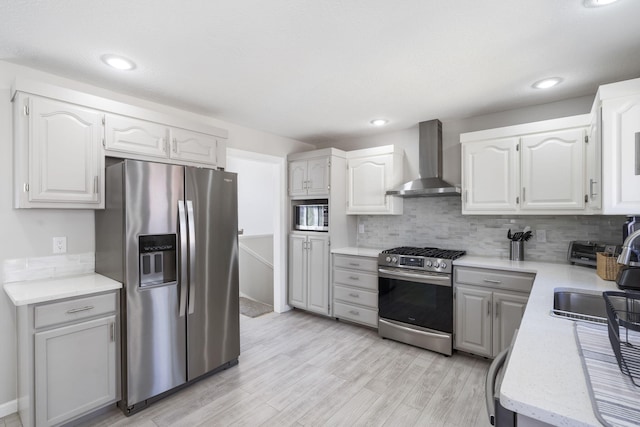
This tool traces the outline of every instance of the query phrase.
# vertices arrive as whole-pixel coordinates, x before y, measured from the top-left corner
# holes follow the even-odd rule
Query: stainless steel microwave
[[[297,230],[312,231],[329,231],[329,225],[328,204],[301,204],[294,206],[294,227]]]

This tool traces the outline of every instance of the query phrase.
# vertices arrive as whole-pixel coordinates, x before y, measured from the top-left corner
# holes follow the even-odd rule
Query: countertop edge
[[[67,298],[88,295],[120,289],[123,287],[122,283],[96,273],[43,279],[30,281],[10,282],[3,285],[5,292],[16,307],[27,305],[54,301]]]

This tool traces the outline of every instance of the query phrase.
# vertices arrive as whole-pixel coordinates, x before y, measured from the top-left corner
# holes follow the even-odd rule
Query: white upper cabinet
[[[289,183],[288,187],[289,196],[293,197],[298,196],[328,196],[330,188],[329,180],[330,176],[330,159],[328,155],[322,157],[309,159],[289,161]]]
[[[185,129],[170,127],[166,125],[114,114],[107,114],[105,126],[106,130],[106,138],[105,145],[107,155],[118,157],[127,157],[136,156],[135,158],[166,161],[175,160],[191,163],[198,163],[209,166],[217,166],[217,137],[210,135]]]
[[[601,118],[601,112],[600,108],[596,108],[591,114],[591,121],[589,129],[585,157],[586,171],[585,182],[585,186],[587,194],[586,204],[587,209],[595,213],[600,213],[602,206],[602,157]]]
[[[402,152],[391,145],[347,152],[347,214],[402,214],[403,208],[403,199],[399,197],[386,195],[386,191],[400,184],[402,179]]]
[[[522,214],[567,214],[586,213],[585,202],[587,195],[585,158],[588,126],[590,121],[589,114],[469,133],[461,134],[462,152],[463,214],[503,214],[507,212]]]
[[[602,174],[603,190],[602,209],[604,214],[640,214],[640,79],[636,79],[601,87],[596,102],[596,107],[601,102],[602,155],[603,163]],[[617,96],[621,93],[634,93],[626,96]]]
[[[512,212],[518,210],[517,202],[519,191],[518,158],[517,146],[518,138],[505,138],[475,143],[463,144],[462,148],[463,164],[463,213],[475,211],[491,211]]]
[[[172,146],[170,156],[172,159],[176,159],[216,166],[217,162],[217,140],[214,136],[183,129],[171,128],[171,144]]]
[[[14,99],[15,153],[15,206],[19,208],[81,208],[98,209],[104,207],[103,181],[104,177],[104,157],[102,143],[104,133],[103,126],[103,114],[98,111],[72,104],[27,94],[19,93]]]
[[[136,159],[212,168],[225,166],[227,131],[198,122],[65,88],[18,78],[12,88],[14,131],[14,207],[19,208],[55,208],[104,209],[104,172],[105,156]]]
[[[109,153],[115,154],[112,152],[141,154],[146,156],[163,158],[167,157],[167,143],[169,135],[169,130],[166,126],[159,124],[129,117],[111,114],[107,114],[105,122],[105,148]]]
[[[584,209],[585,204],[584,177],[585,128],[549,132],[521,137],[521,209],[531,210],[568,209]]]

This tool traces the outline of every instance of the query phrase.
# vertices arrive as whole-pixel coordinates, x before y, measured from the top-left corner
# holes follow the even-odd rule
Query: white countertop
[[[331,253],[337,254],[359,256],[372,257],[376,257],[381,253],[383,249],[372,248],[352,247],[343,247],[341,248],[332,249]]]
[[[5,291],[15,306],[31,304],[56,300],[70,297],[79,296],[123,288],[121,283],[101,275],[93,273],[84,275],[73,276],[51,279],[47,279],[7,283],[3,286]]]
[[[569,288],[600,294],[606,290],[618,290],[614,281],[606,281],[598,277],[594,269],[566,264],[502,260],[471,256],[466,256],[454,261],[454,265],[497,269],[536,273],[536,277],[502,383],[500,397],[503,406],[520,414],[557,426],[601,426],[593,411],[574,333],[573,321],[554,317],[549,314],[553,304],[554,288]]]

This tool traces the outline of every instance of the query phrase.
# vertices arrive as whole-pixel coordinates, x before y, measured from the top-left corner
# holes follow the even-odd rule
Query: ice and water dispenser
[[[176,264],[177,260],[176,253],[176,234],[165,234],[163,235],[149,235],[139,236],[139,267],[140,287],[145,287],[162,285],[171,283],[176,281]]]

